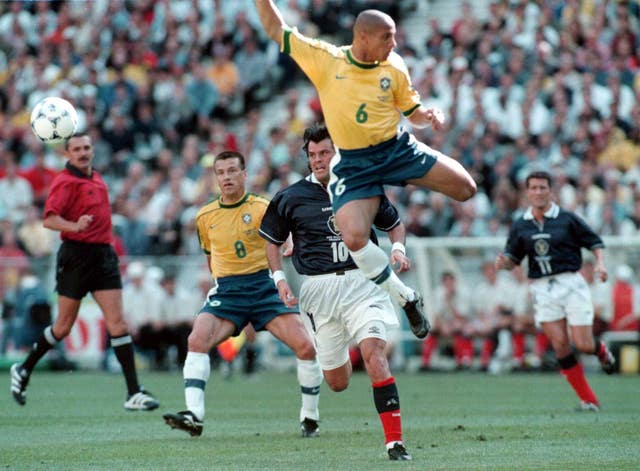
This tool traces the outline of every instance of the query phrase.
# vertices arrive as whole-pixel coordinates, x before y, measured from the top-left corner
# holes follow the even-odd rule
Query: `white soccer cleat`
[[[129,396],[124,404],[125,409],[131,411],[142,410],[146,410],[148,411],[156,409],[159,407],[159,402],[147,391],[142,388],[139,392]]]

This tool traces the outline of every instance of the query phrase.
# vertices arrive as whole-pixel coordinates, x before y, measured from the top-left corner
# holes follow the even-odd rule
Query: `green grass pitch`
[[[184,410],[181,373],[142,373],[145,384],[161,400],[161,409],[151,412],[124,412],[124,383],[120,375],[82,372],[56,373],[37,371],[32,378],[25,407],[18,406],[9,395],[9,374],[5,371],[5,392],[0,395],[0,468],[5,469],[116,469],[182,470],[193,469],[238,470],[363,470],[394,469],[415,470],[636,470],[640,469],[640,377],[590,374],[589,379],[604,406],[601,413],[575,413],[576,399],[560,374],[518,374],[495,376],[473,373],[447,374],[397,374],[406,444],[415,459],[411,462],[389,462],[384,451],[383,437],[366,374],[355,374],[347,392],[333,393],[323,384],[321,392],[321,436],[314,439],[301,439],[298,426],[299,392],[294,373],[262,372],[253,380],[238,375],[225,382],[215,371],[207,387],[207,414],[203,436],[194,439],[163,424],[162,412]]]

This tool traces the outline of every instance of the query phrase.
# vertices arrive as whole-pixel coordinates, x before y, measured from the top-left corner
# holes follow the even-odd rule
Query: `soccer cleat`
[[[601,345],[602,351],[598,358],[600,362],[602,370],[609,375],[613,373],[615,364],[615,358],[610,350],[606,346],[603,342]]]
[[[301,429],[302,437],[308,438],[317,437],[319,436],[319,426],[317,421],[313,419],[305,418],[301,423]]]
[[[26,388],[29,382],[30,375],[27,370],[17,363],[12,365],[10,370],[11,380],[11,390],[13,397],[18,404],[22,406],[26,405]]]
[[[424,313],[424,301],[422,296],[416,292],[414,301],[408,301],[402,308],[404,311],[409,322],[411,330],[417,338],[422,338],[426,337],[430,329],[430,325]]]
[[[599,412],[601,408],[597,404],[589,402],[583,401],[581,401],[579,405],[575,408],[576,412]]]
[[[390,460],[401,461],[408,461],[412,460],[412,457],[407,451],[403,444],[399,442],[396,442],[393,447],[387,450],[388,454]]]
[[[177,429],[182,430],[190,434],[190,436],[201,436],[203,429],[203,424],[191,411],[183,411],[176,413],[167,413],[163,415],[164,422],[172,428],[170,429]]]
[[[125,409],[130,411],[141,410],[146,410],[148,411],[156,409],[159,407],[159,402],[147,391],[142,389],[137,393],[129,396],[124,404]]]

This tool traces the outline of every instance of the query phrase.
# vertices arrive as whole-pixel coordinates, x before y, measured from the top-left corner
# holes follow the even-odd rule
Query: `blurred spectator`
[[[472,313],[471,304],[465,287],[459,285],[455,273],[446,270],[441,276],[441,284],[436,289],[434,297],[434,305],[430,319],[431,325],[431,330],[429,334],[424,340],[422,346],[420,371],[427,371],[431,370],[431,359],[442,338],[452,339],[454,358],[457,369],[471,368],[473,359],[473,339],[471,338],[470,319]]]
[[[209,78],[205,69],[200,63],[195,62],[191,64],[191,75],[186,84],[185,90],[191,113],[201,117],[208,117],[212,115],[214,110],[219,104],[220,99],[218,90],[213,81]]]
[[[482,339],[480,362],[481,369],[486,371],[492,356],[498,345],[498,332],[511,326],[511,316],[513,312],[513,298],[511,294],[511,284],[499,276],[492,261],[485,260],[481,265],[483,280],[472,289],[473,307],[474,311],[471,323],[471,334]]]
[[[44,209],[44,203],[48,194],[51,184],[58,172],[54,169],[48,166],[46,162],[46,156],[42,145],[40,145],[33,155],[33,163],[23,170],[18,174],[28,181],[31,186],[33,194],[33,201],[36,206]]]
[[[135,261],[128,265],[126,275],[126,282],[123,288],[123,304],[125,317],[132,333],[136,347],[145,352],[149,352],[153,367],[157,368],[161,366],[164,358],[165,348],[162,333],[165,325],[163,319],[163,312],[164,294],[155,280],[144,278],[148,270],[143,263]]]
[[[0,210],[5,213],[9,220],[16,224],[22,222],[25,216],[27,210],[34,202],[33,192],[29,181],[18,174],[18,166],[12,159],[5,162],[4,170],[5,174],[0,179]]]
[[[24,249],[28,256],[37,259],[44,259],[53,253],[57,238],[54,232],[42,226],[41,211],[37,206],[31,206],[27,209],[24,221],[17,229],[17,238],[19,243]]]
[[[187,352],[187,340],[190,333],[195,316],[200,307],[200,297],[193,296],[188,292],[177,286],[176,279],[173,274],[166,274],[161,283],[165,296],[162,306],[163,312],[162,316],[166,323],[164,332],[165,344],[169,347],[173,346],[176,350],[176,366],[182,369]],[[194,302],[194,298],[199,300]]]
[[[627,265],[623,264],[618,266],[615,271],[615,280],[612,289],[613,312],[609,326],[609,331],[636,331],[640,330],[640,291],[634,281],[634,277],[633,270]]]

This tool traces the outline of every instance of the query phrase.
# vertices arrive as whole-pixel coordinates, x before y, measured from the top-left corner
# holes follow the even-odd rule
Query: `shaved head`
[[[370,33],[382,27],[387,27],[395,25],[394,20],[387,14],[381,11],[373,9],[370,9],[360,12],[356,19],[353,27],[354,35],[360,32],[366,33]]]

